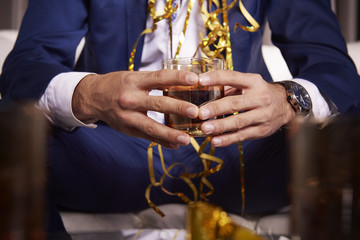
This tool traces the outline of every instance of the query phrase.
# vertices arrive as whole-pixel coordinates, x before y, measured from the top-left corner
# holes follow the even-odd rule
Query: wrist
[[[286,94],[286,99],[294,111],[297,115],[305,115],[303,116],[309,115],[312,109],[312,102],[309,94],[305,88],[301,85],[295,82],[291,81],[278,81],[280,82],[275,82],[273,83],[281,85],[284,87]]]
[[[91,74],[84,77],[78,84],[75,88],[73,95],[72,102],[72,110],[75,117],[82,122],[86,124],[93,123],[98,121],[97,115],[95,109],[92,107],[94,106],[93,102],[94,98],[92,96],[92,89],[96,89],[98,74]]]

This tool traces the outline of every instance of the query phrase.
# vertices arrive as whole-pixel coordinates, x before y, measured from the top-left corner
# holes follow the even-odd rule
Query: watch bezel
[[[310,110],[312,106],[312,104],[311,99],[309,93],[305,90],[306,89],[299,84],[295,83],[292,86],[294,96],[301,109]]]
[[[296,113],[305,115],[309,113],[312,108],[312,103],[311,98],[309,94],[303,86],[295,82],[291,81],[280,81],[276,83],[279,83],[285,87],[288,101]],[[299,98],[303,98],[303,102],[299,99]],[[307,104],[303,104],[304,101]]]

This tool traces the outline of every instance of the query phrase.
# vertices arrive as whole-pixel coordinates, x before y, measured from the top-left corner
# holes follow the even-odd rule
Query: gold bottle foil
[[[228,216],[226,212],[219,207],[203,202],[196,202],[188,205],[188,209],[186,223],[186,240],[223,240],[228,239],[251,240],[261,240],[263,239],[248,229],[234,223],[232,219]]]

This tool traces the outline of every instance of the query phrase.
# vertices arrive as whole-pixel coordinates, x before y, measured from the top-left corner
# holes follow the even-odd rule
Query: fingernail
[[[200,74],[199,77],[199,81],[201,85],[207,85],[209,83],[210,79],[209,75],[206,73],[202,73],[204,74]]]
[[[187,115],[191,118],[196,118],[198,115],[198,108],[194,107],[190,107],[186,109],[186,111]]]
[[[185,78],[186,82],[192,85],[194,85],[198,83],[198,75],[191,73],[192,74],[187,74]]]
[[[177,137],[177,141],[182,145],[188,145],[189,143],[189,136],[188,136],[181,135]]]
[[[205,134],[208,134],[212,133],[213,129],[214,131],[214,126],[212,124],[208,123],[204,123],[203,126],[203,130]]]
[[[207,108],[202,108],[201,111],[201,116],[203,120],[207,119],[208,118],[210,114],[210,110]]]
[[[215,147],[218,146],[220,146],[222,142],[222,140],[218,138],[213,138],[212,143]]]

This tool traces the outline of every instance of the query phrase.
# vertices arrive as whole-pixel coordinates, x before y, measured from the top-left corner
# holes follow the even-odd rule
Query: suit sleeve
[[[272,0],[267,11],[268,20],[272,33],[272,42],[281,50],[282,54],[286,61],[292,74],[296,78],[300,78],[308,80],[315,84],[323,94],[330,98],[342,114],[354,111],[359,111],[360,105],[360,79],[355,66],[347,53],[346,44],[341,33],[340,28],[335,15],[332,11],[329,0]]]
[[[0,81],[0,91],[3,97],[14,99],[39,99],[45,90],[52,78],[60,73],[65,72],[73,71],[76,48],[87,31],[87,4],[85,0],[29,0],[29,4],[21,26],[17,40],[13,49],[5,61]]]

